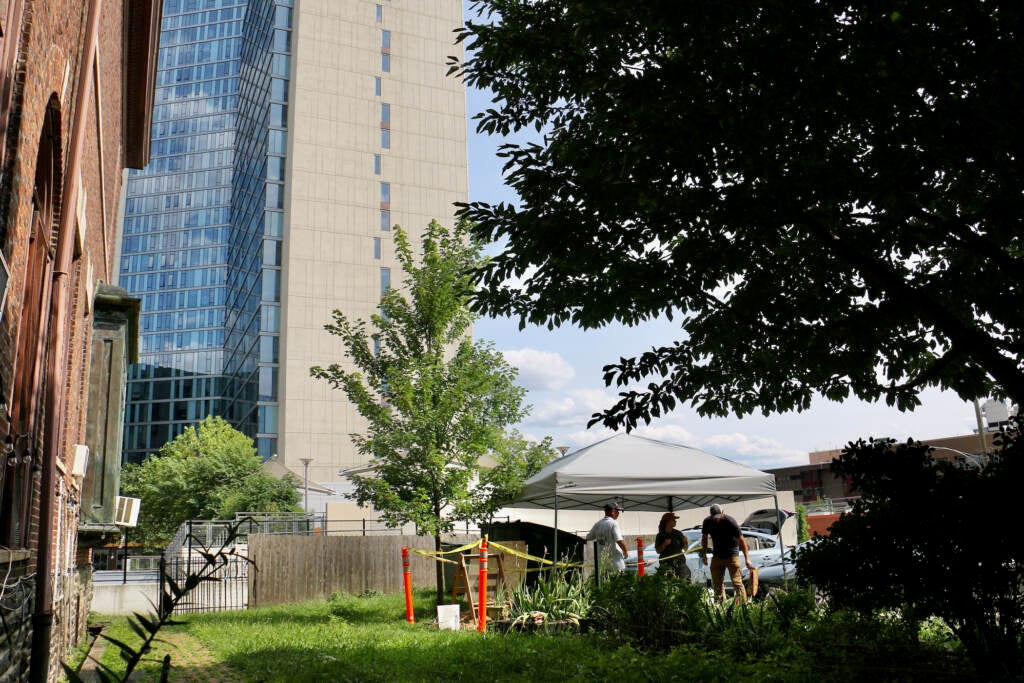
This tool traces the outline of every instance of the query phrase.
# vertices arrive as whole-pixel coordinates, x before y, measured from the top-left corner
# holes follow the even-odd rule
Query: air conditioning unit
[[[73,476],[82,478],[86,475],[88,466],[90,451],[87,445],[75,444],[74,457],[72,471]]]
[[[137,526],[137,522],[140,508],[141,500],[136,498],[117,496],[116,502],[115,524],[120,526],[133,527]]]

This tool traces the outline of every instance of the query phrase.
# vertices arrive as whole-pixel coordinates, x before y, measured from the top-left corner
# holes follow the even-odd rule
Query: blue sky
[[[929,390],[922,394],[922,406],[912,413],[902,413],[883,404],[848,401],[840,404],[820,399],[808,411],[761,417],[702,419],[692,410],[681,408],[635,433],[692,446],[759,468],[806,464],[810,451],[838,448],[859,437],[930,438],[970,433],[976,426],[974,407],[948,392]],[[482,319],[475,325],[475,337],[492,341],[520,371],[519,384],[529,390],[527,401],[533,406],[532,415],[518,427],[527,436],[537,440],[550,435],[556,446],[568,446],[572,450],[612,435],[610,431],[585,426],[591,414],[616,402],[616,389],[604,387],[601,370],[604,365],[675,339],[679,329],[668,321],[657,321],[637,329],[615,325],[589,332],[570,327],[553,330],[533,327],[520,331],[516,322],[502,319]],[[516,201],[515,195],[501,182],[502,161],[494,155],[502,140],[475,134],[473,120],[469,119],[469,165],[471,201]],[[467,101],[470,117],[490,103],[485,94],[470,90]]]

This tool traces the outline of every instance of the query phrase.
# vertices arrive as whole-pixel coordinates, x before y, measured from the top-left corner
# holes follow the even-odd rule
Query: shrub
[[[589,621],[593,629],[631,643],[644,649],[663,650],[681,643],[701,640],[708,621],[708,594],[705,588],[664,575],[638,577],[630,572],[608,576],[594,592]]]
[[[567,572],[549,571],[544,573],[532,587],[525,583],[509,592],[507,601],[510,616],[514,627],[521,629],[534,625],[548,626],[553,622],[570,622],[578,625],[581,619],[586,617],[591,608],[590,583],[583,579],[578,572]]]
[[[781,629],[788,633],[799,625],[807,626],[816,622],[819,616],[819,608],[813,588],[801,586],[794,586],[787,590],[773,590],[767,595],[766,602],[772,606]]]
[[[852,442],[831,466],[838,475],[851,478],[852,486],[863,494],[851,511],[835,521],[829,534],[802,553],[796,564],[801,577],[815,584],[835,607],[855,610],[867,617],[888,609],[907,622],[908,631],[917,634],[919,625],[930,617],[940,617],[958,637],[979,673],[990,679],[1014,679],[1024,674],[1024,548],[1006,537],[1006,520],[1016,517],[1016,489],[1024,476],[1024,439],[1020,438],[1020,421],[1015,421],[1013,429],[1000,437],[1000,450],[985,467],[968,466],[932,459],[928,445],[912,442],[896,445],[890,439]]]

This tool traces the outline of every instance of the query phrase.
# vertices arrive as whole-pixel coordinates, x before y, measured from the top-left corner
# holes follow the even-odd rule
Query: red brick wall
[[[832,514],[810,515],[807,518],[811,536],[821,535],[825,536],[829,535],[830,526],[840,517],[839,513]]]
[[[9,400],[13,380],[17,334],[24,293],[34,179],[41,129],[51,94],[60,99],[60,143],[63,173],[67,174],[72,128],[78,108],[86,114],[78,190],[84,201],[85,239],[69,272],[69,326],[55,333],[67,336],[66,370],[59,379],[63,386],[49,388],[66,396],[57,451],[58,463],[52,524],[47,530],[38,529],[39,478],[34,479],[32,522],[27,546],[31,553],[26,571],[34,571],[40,538],[46,538],[53,550],[52,570],[57,586],[53,640],[53,666],[80,634],[89,605],[83,605],[81,580],[75,561],[80,492],[71,474],[75,444],[85,443],[88,377],[88,353],[92,324],[90,297],[97,282],[112,282],[118,235],[117,214],[124,155],[121,142],[124,98],[122,3],[103,0],[98,41],[98,68],[88,75],[94,80],[91,94],[82,102],[76,102],[89,0],[25,0],[21,27],[4,25],[4,41],[20,40],[19,60],[14,67],[20,78],[10,101],[11,118],[3,148],[3,183],[0,187],[0,243],[11,269],[9,296],[0,327],[0,379]],[[61,210],[77,217],[81,200],[70,206],[65,196]],[[0,438],[6,435],[6,416],[0,417]]]

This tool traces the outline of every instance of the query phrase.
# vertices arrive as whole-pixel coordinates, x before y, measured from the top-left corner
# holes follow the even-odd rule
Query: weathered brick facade
[[[149,120],[153,86],[153,56],[160,0],[0,0],[0,247],[10,269],[6,299],[0,317],[0,577],[6,576],[0,596],[7,627],[0,631],[0,682],[54,680],[61,659],[84,633],[91,592],[91,569],[77,544],[82,478],[74,473],[76,445],[85,444],[89,413],[89,364],[95,287],[114,280],[114,258],[121,230],[117,222],[123,168],[145,162]]]

